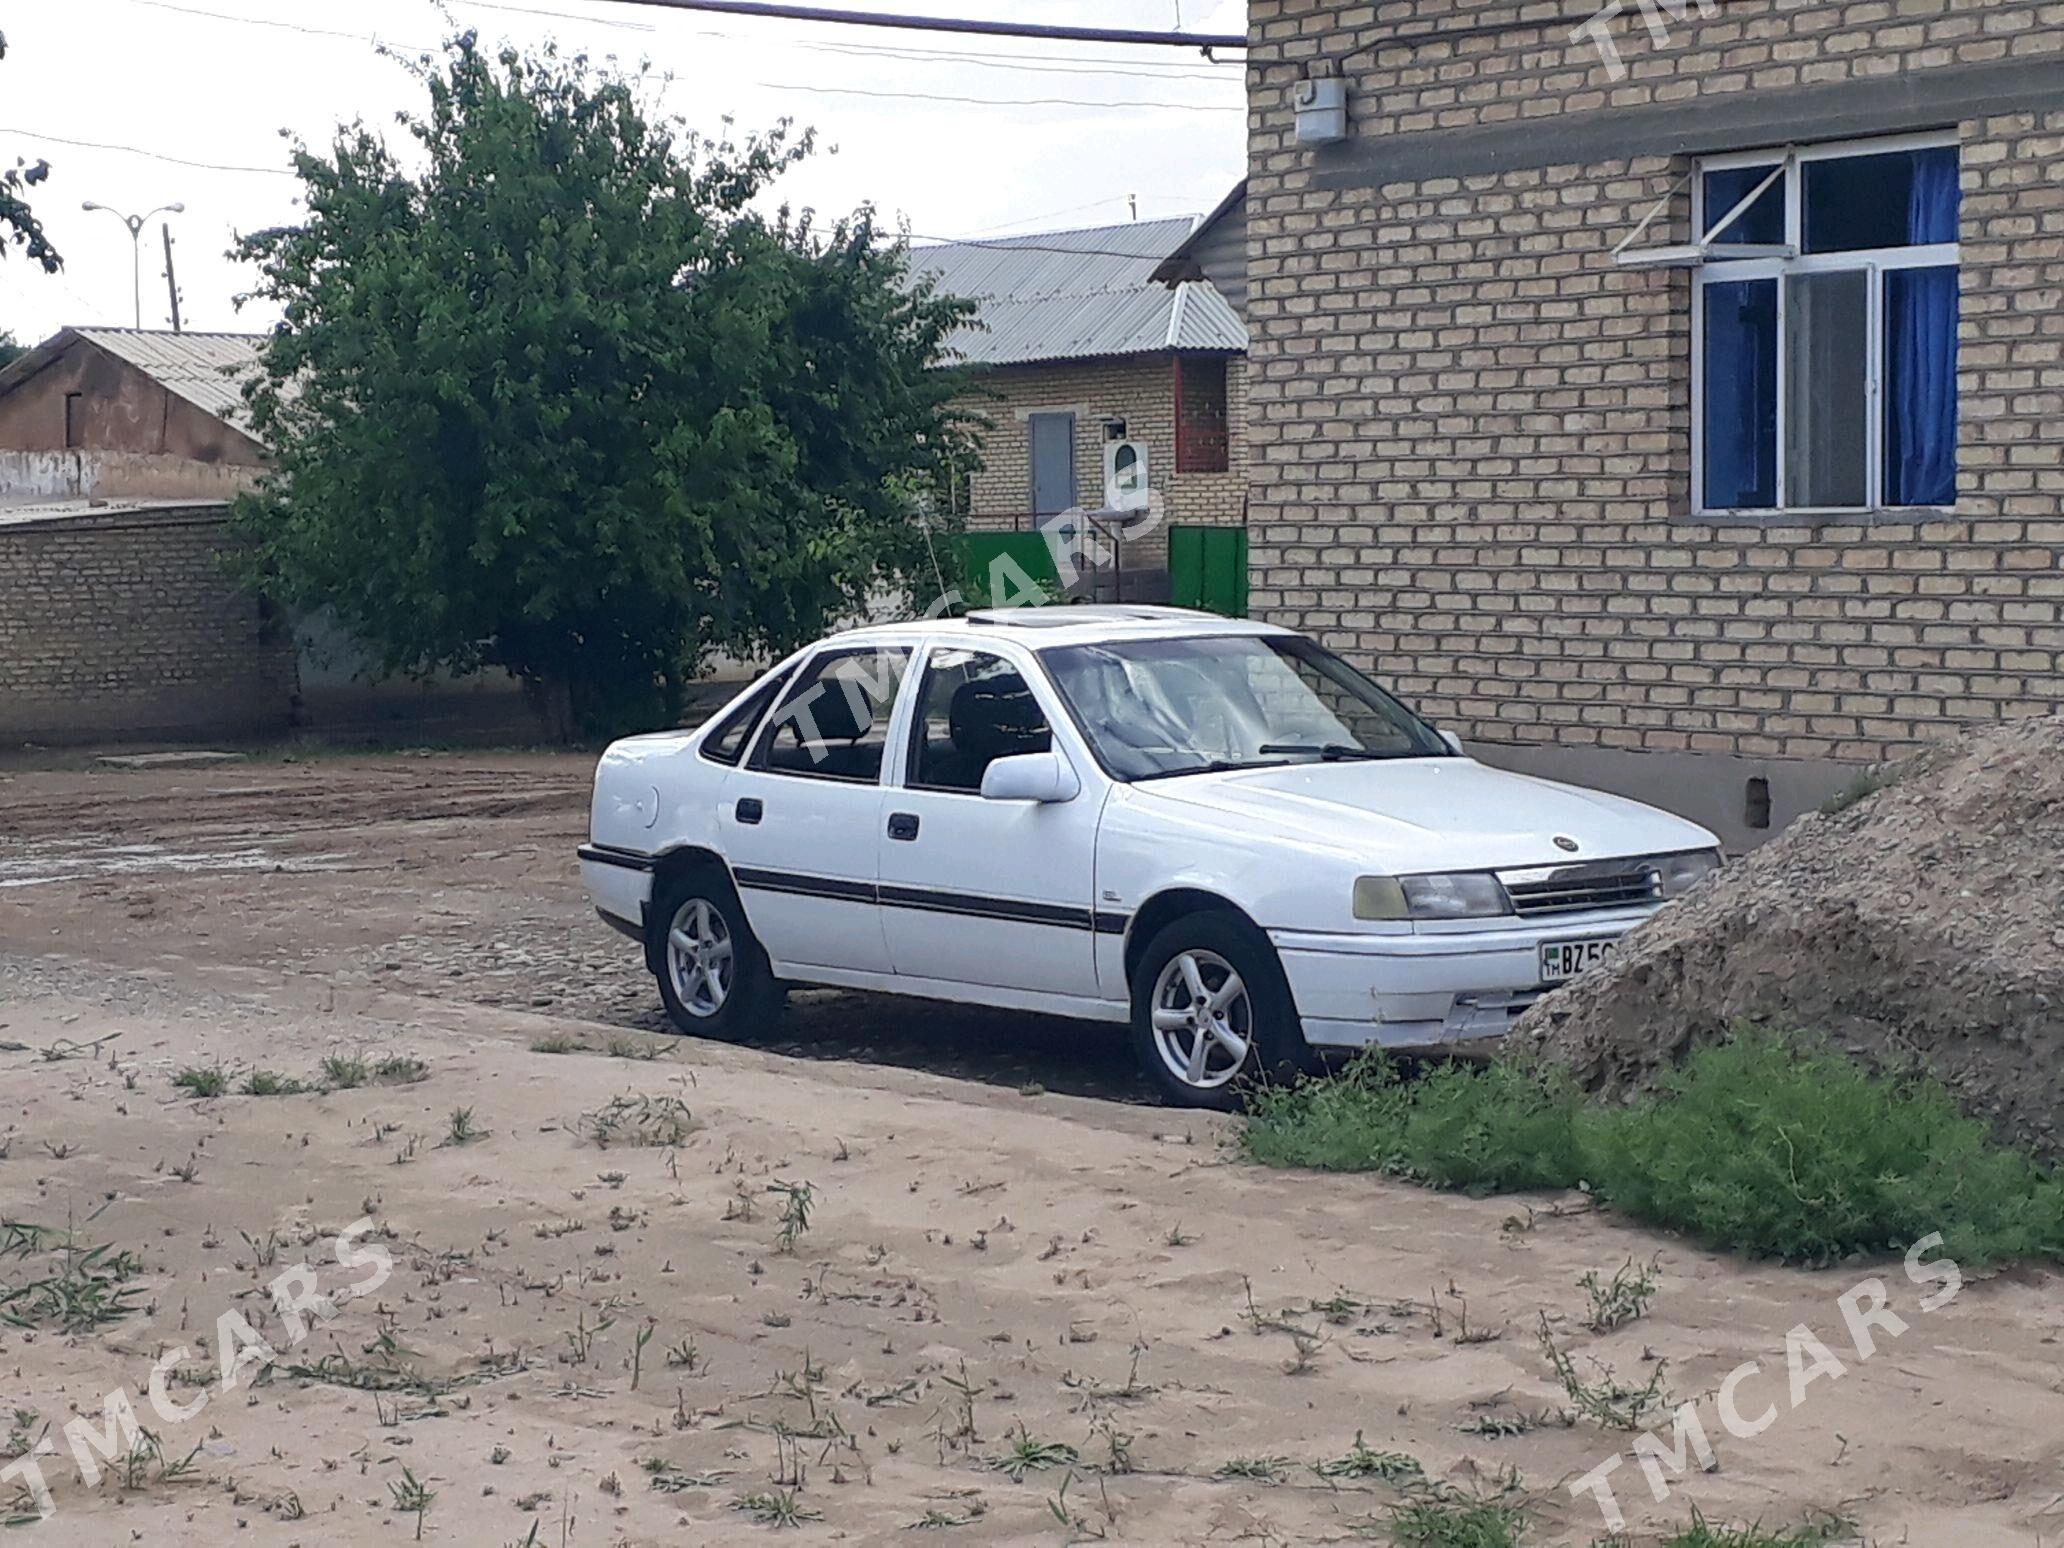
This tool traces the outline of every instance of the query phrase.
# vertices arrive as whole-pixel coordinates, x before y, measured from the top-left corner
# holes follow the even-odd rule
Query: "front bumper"
[[[1356,935],[1271,931],[1309,1043],[1329,1047],[1439,1047],[1501,1036],[1547,989],[1540,981],[1540,944],[1549,941],[1620,936],[1653,914],[1653,907],[1582,914],[1454,934]]]
[[[598,911],[625,933],[642,938],[653,881],[654,857],[585,843],[578,851],[583,886]]]

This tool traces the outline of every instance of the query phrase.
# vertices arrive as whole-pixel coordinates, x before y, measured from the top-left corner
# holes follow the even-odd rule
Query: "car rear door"
[[[1103,785],[1089,780],[1075,800],[1051,803],[985,800],[980,793],[983,772],[994,758],[1050,749],[1056,707],[1036,666],[1005,651],[934,643],[907,694],[913,707],[899,740],[896,781],[885,802],[880,864],[881,918],[898,975],[946,983],[1019,989],[1088,997],[1096,996],[1094,873],[1096,835]]]
[[[725,781],[718,829],[750,923],[777,968],[828,968],[887,973],[892,970],[876,895],[887,748],[911,651],[901,646],[829,647],[806,662],[760,732],[743,764]]]

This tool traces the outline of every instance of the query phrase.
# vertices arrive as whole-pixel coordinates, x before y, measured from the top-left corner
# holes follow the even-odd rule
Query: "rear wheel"
[[[1140,958],[1133,982],[1132,1041],[1144,1072],[1168,1100],[1179,1105],[1222,1110],[1236,1109],[1247,1090],[1262,1079],[1291,1079],[1308,1065],[1310,1056],[1290,992],[1271,944],[1259,930],[1235,913],[1213,910],[1178,918],[1155,935]]]
[[[712,869],[695,871],[666,886],[652,917],[661,933],[649,953],[669,1017],[682,1033],[730,1041],[747,1035],[778,1007],[779,997],[765,955],[745,919],[734,889],[720,872]]]

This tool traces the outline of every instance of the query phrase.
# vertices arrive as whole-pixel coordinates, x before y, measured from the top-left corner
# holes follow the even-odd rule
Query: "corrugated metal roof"
[[[265,335],[197,332],[175,333],[114,328],[84,327],[68,330],[136,366],[171,391],[204,411],[248,430],[248,417],[240,389],[256,371]]]
[[[1192,282],[1170,289],[1151,278],[1162,260],[1190,234],[1191,219],[1179,218],[1081,230],[918,247],[911,249],[912,271],[934,275],[941,291],[977,302],[979,327],[961,328],[948,341],[949,352],[968,363],[997,365],[1142,354],[1174,349],[1245,351],[1248,336],[1234,311],[1208,282]]]

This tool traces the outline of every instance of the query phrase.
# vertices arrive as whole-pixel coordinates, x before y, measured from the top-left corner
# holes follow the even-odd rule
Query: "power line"
[[[642,4],[709,13],[883,28],[1042,39],[1053,41],[1239,49],[1246,49],[1245,35],[1205,34],[1122,28],[1099,28],[825,8],[760,0],[611,0],[615,3]]]
[[[1106,100],[1055,98],[1004,99],[928,93],[884,91],[859,88],[813,86],[792,82],[761,82],[755,84],[764,89],[818,94],[998,107],[1065,107],[1083,109],[1151,109],[1217,113],[1246,111],[1244,104],[1201,104],[1153,100]]]
[[[1154,80],[1223,82],[1237,81],[1238,77],[1171,64],[1097,56],[1076,63],[1054,56],[970,50],[937,50],[910,46],[780,39],[783,46],[850,57],[894,59],[914,63],[946,63],[1035,74],[1096,75]],[[126,3],[194,17],[292,32],[312,37],[380,44],[377,35],[348,32],[279,19],[222,12],[165,0],[126,0]],[[466,0],[477,9],[563,19],[649,34],[659,31],[651,25],[480,0]],[[738,33],[697,28],[691,35],[729,42],[747,41]],[[391,45],[411,53],[436,52],[426,45],[401,43]]]
[[[215,163],[186,159],[138,147],[70,139],[40,132],[0,126],[0,133],[76,148],[132,154],[193,169],[234,173],[246,173],[290,177],[297,175],[291,169]]]

